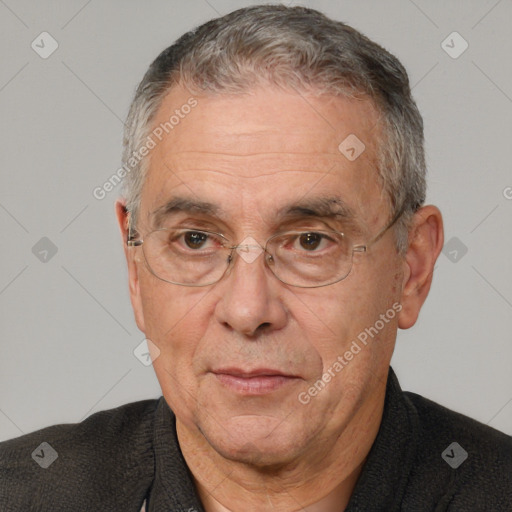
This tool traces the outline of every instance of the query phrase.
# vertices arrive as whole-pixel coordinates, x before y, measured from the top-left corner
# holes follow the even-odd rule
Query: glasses
[[[192,287],[199,287],[212,285],[220,281],[234,261],[236,253],[248,263],[252,262],[263,252],[266,265],[278,280],[290,286],[308,288],[327,286],[343,280],[351,272],[354,252],[366,253],[368,247],[382,238],[404,212],[402,208],[388,224],[374,237],[364,245],[354,245],[344,233],[332,230],[292,230],[278,233],[269,238],[263,247],[251,238],[246,238],[242,244],[235,245],[221,233],[199,229],[188,229],[168,227],[154,230],[143,239],[133,239],[130,227],[127,245],[131,247],[141,246],[147,266],[151,273],[161,280],[173,284]]]

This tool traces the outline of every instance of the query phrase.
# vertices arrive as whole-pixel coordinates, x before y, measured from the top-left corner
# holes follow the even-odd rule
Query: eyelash
[[[164,228],[171,227],[175,229],[194,231],[202,231],[204,230],[219,233],[231,240],[235,238],[233,233],[224,223],[215,223],[207,220],[195,218],[186,218],[173,223],[163,223],[159,228]],[[343,227],[339,225],[333,225],[329,222],[324,220],[301,219],[296,221],[290,221],[280,225],[271,226],[272,229],[269,229],[267,236],[281,232],[288,231],[306,231],[327,230],[336,231],[344,233],[345,231]]]

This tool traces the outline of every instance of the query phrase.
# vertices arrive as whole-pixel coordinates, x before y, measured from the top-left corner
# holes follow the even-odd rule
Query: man
[[[426,206],[422,121],[411,95],[406,72],[396,58],[351,28],[310,9],[263,6],[243,9],[212,21],[187,34],[160,55],[150,67],[138,89],[130,111],[125,138],[126,190],[116,207],[128,264],[131,299],[138,327],[145,333],[163,397],[97,413],[79,424],[52,427],[0,444],[0,502],[2,511],[52,510],[187,511],[455,511],[512,510],[512,441],[510,437],[413,394],[403,393],[389,365],[398,330],[414,326],[431,284],[434,265],[443,244],[442,216],[435,206]],[[33,461],[51,453],[54,460],[44,468]]]

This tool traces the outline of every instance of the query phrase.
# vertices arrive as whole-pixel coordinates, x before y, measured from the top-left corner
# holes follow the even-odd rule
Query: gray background
[[[55,423],[80,421],[88,414],[132,401],[161,396],[152,368],[144,366],[132,353],[145,337],[136,329],[128,297],[125,265],[113,209],[117,188],[100,202],[91,193],[112,175],[120,165],[122,123],[135,87],[149,64],[163,48],[188,29],[211,18],[253,2],[226,0],[149,1],[49,0],[40,1],[0,0],[0,83],[1,153],[0,226],[2,237],[0,276],[1,346],[0,369],[0,441]],[[446,242],[456,237],[440,256],[431,293],[415,328],[400,332],[393,364],[404,389],[412,390],[512,435],[512,264],[512,181],[511,164],[512,104],[511,39],[512,0],[447,1],[415,0],[326,0],[302,2],[356,27],[400,58],[409,72],[414,94],[425,120],[429,171],[429,202],[437,204],[445,215]],[[30,47],[44,30],[52,35],[60,47],[45,60]],[[470,44],[465,52],[453,59],[440,44],[455,30]],[[40,262],[46,242],[39,242],[42,237],[48,237],[58,250]],[[461,39],[447,40],[453,54],[462,48]]]

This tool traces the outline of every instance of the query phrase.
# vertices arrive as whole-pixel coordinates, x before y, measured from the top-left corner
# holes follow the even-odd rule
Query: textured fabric
[[[78,424],[53,426],[0,444],[0,512],[74,512],[89,511],[140,512],[144,502],[146,512],[204,512],[177,441],[174,416],[162,396],[159,400],[148,400],[97,413]],[[512,512],[512,438],[412,393],[403,393],[394,374],[390,368],[383,419],[380,429],[347,508],[345,512],[450,512]],[[40,464],[51,455],[53,449],[58,456],[45,470]],[[456,469],[452,467],[461,453],[462,448],[468,456]]]

